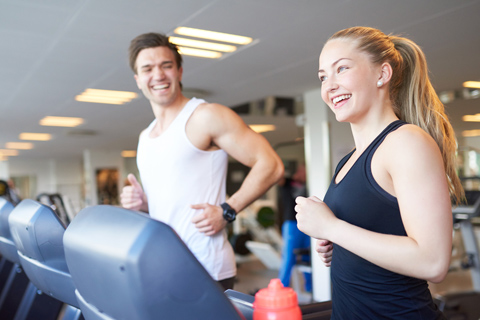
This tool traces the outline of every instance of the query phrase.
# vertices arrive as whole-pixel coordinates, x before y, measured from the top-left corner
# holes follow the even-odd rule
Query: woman
[[[350,122],[356,148],[340,161],[324,199],[298,197],[296,207],[299,230],[317,239],[316,248],[326,265],[331,264],[333,319],[438,319],[443,317],[434,304],[426,281],[439,282],[443,280],[448,270],[451,252],[452,216],[450,195],[457,201],[462,198],[463,190],[454,168],[455,137],[442,105],[429,80],[425,57],[420,48],[409,39],[386,35],[375,28],[355,27],[336,32],[326,43],[320,56],[318,76],[322,83],[322,98],[335,114],[337,121]]]

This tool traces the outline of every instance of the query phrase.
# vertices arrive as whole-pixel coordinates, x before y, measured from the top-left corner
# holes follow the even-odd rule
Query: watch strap
[[[225,202],[220,205],[223,210],[223,218],[229,222],[233,222],[236,218],[237,212],[227,203]]]

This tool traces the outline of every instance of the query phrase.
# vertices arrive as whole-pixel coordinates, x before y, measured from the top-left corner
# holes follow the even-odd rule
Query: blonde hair
[[[457,175],[455,166],[456,152],[456,143],[454,131],[445,112],[444,106],[438,97],[429,79],[426,58],[420,47],[412,41],[407,38],[385,34],[379,30],[367,27],[355,27],[338,31],[328,40],[341,39],[355,40],[359,49],[370,55],[372,62],[380,64],[386,62],[390,64],[393,70],[389,88],[390,99],[393,105],[395,114],[402,120],[420,127],[435,140],[441,151],[448,181],[450,194],[457,204],[463,197],[464,193],[460,180]]]

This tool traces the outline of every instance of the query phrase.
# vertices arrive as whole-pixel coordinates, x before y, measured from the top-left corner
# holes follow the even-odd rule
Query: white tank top
[[[149,135],[155,125],[156,119],[140,135],[137,153],[137,163],[144,190],[147,196],[150,216],[169,225],[174,229],[200,262],[215,280],[221,280],[235,276],[236,272],[235,258],[233,250],[227,238],[226,230],[222,231],[213,236],[206,236],[198,231],[191,221],[193,216],[203,211],[190,208],[192,204],[208,203],[212,205],[218,205],[225,201],[228,155],[223,150],[209,151],[200,150],[191,143],[187,137],[185,128],[188,120],[198,105],[206,101],[193,98],[184,107],[166,130],[159,136],[151,139]]]

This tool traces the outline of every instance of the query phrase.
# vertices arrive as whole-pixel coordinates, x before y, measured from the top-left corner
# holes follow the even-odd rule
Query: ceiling
[[[139,34],[147,32],[161,32],[171,35],[176,27],[185,26],[249,36],[255,39],[254,43],[219,60],[196,58],[185,56],[183,84],[187,91],[196,91],[209,101],[232,106],[263,99],[268,96],[289,97],[301,97],[303,92],[317,88],[320,84],[317,78],[318,56],[324,42],[336,31],[350,26],[361,25],[376,27],[387,33],[399,33],[409,37],[421,45],[427,56],[434,85],[438,92],[460,88],[465,80],[480,80],[480,1],[462,0],[336,0],[63,0],[0,0],[0,150],[8,142],[16,142],[21,132],[52,133],[52,141],[34,143],[35,149],[20,151],[19,157],[78,157],[86,149],[118,150],[135,149],[139,132],[154,118],[149,103],[142,96],[122,106],[79,102],[73,98],[88,88],[134,91],[139,93],[127,61],[127,50],[130,40]],[[480,129],[480,123],[462,123],[461,115],[480,113],[480,100],[458,99],[446,106],[457,133],[467,129]],[[46,116],[68,116],[85,118],[85,123],[74,129],[39,126],[39,120]],[[299,130],[283,124],[278,132],[266,135],[273,145],[299,135]]]

